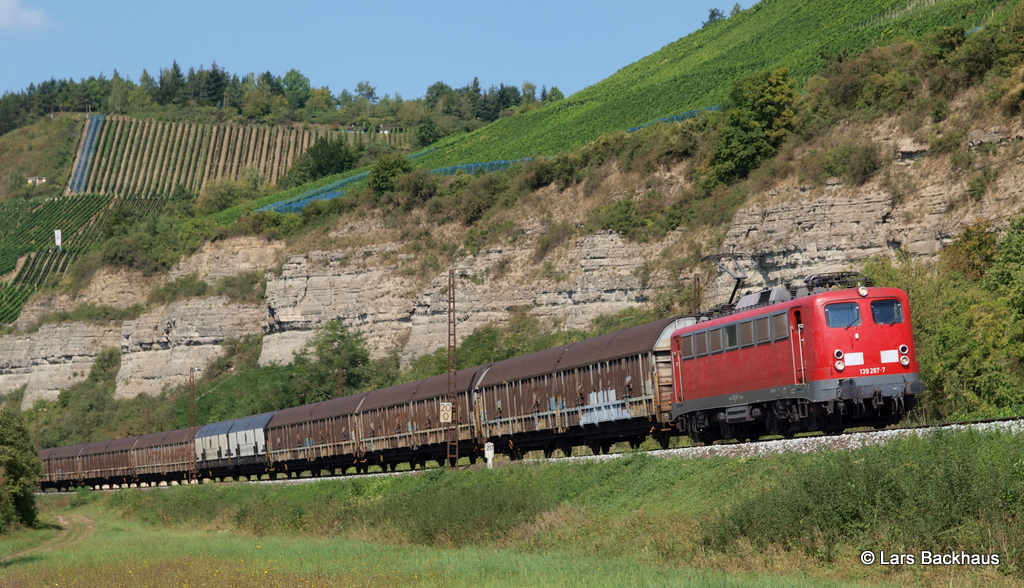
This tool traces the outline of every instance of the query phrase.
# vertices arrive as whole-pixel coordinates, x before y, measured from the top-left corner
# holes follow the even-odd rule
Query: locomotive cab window
[[[829,327],[838,328],[846,328],[860,325],[861,321],[859,305],[855,302],[832,303],[825,306],[826,323]]]
[[[890,299],[888,300],[876,300],[871,302],[872,317],[875,324],[882,325],[889,325],[901,323],[904,321],[902,306],[899,300]]]

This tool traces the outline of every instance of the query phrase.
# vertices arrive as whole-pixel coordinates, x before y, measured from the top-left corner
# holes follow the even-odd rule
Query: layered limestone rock
[[[133,397],[141,393],[156,395],[165,387],[186,383],[192,368],[202,368],[223,354],[223,344],[225,340],[259,333],[259,326],[264,310],[261,305],[231,304],[227,297],[217,296],[184,300],[156,308],[131,321],[124,321],[120,330],[121,367],[117,377],[115,397]]]
[[[221,278],[253,271],[263,273],[276,264],[286,245],[280,241],[274,241],[252,236],[243,236],[205,243],[197,252],[175,265],[168,273],[167,280],[172,281],[190,274],[195,274],[197,279],[206,281],[212,286]]]
[[[780,186],[752,199],[738,211],[721,248],[722,252],[738,254],[749,277],[743,288],[755,289],[825,272],[858,270],[869,259],[879,256],[893,256],[900,250],[914,257],[932,258],[969,224],[981,223],[1005,226],[1008,219],[1024,210],[1024,165],[1016,163],[1002,169],[998,179],[980,199],[970,198],[966,176],[948,180],[949,169],[941,169],[941,163],[922,160],[894,172],[914,181],[915,188],[897,199],[880,179],[860,186],[839,183],[825,186]],[[734,282],[726,275],[720,275],[709,289],[709,297],[719,301],[727,299]]]
[[[103,267],[99,269],[87,285],[76,295],[55,291],[35,296],[25,305],[15,325],[20,330],[29,330],[36,325],[43,314],[70,311],[87,304],[125,309],[137,304],[144,304],[150,292],[154,287],[163,282],[163,278],[158,276],[148,277],[137,271]]]
[[[408,256],[389,255],[398,245],[385,244],[355,252],[320,252],[289,257],[279,277],[267,279],[267,308],[261,364],[288,363],[324,321],[341,319],[351,328],[363,331],[375,356],[400,348],[403,363],[447,344],[448,272],[437,274],[425,288],[416,286],[419,280],[403,267]],[[459,340],[487,323],[507,321],[511,310],[521,308],[538,317],[556,319],[567,328],[584,328],[596,315],[616,312],[646,300],[658,283],[642,283],[637,269],[665,246],[664,242],[642,245],[625,242],[619,235],[607,231],[578,238],[542,264],[535,263],[533,242],[493,249],[460,260],[457,265],[456,303]],[[679,238],[674,232],[666,241]]]
[[[38,399],[55,400],[61,390],[86,379],[96,356],[104,349],[119,346],[120,330],[118,324],[93,324],[81,322],[69,322],[43,325],[37,332],[21,335],[0,336],[0,393],[6,393],[25,386],[22,409],[30,409]]]

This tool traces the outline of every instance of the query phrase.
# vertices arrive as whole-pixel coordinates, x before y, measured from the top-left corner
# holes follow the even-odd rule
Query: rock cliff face
[[[137,319],[114,325],[48,324],[32,334],[0,336],[0,394],[26,385],[25,408],[39,398],[54,398],[60,389],[86,377],[96,354],[106,347],[119,347],[123,356],[116,395],[156,394],[166,386],[187,382],[190,368],[201,368],[223,353],[225,339],[263,333],[261,364],[287,363],[326,320],[339,319],[365,334],[375,357],[396,351],[404,363],[447,344],[447,267],[425,276],[420,259],[405,253],[405,244],[396,242],[377,220],[362,221],[362,226],[344,230],[335,237],[360,237],[326,250],[290,255],[283,243],[238,237],[209,244],[161,278],[147,278],[126,272],[102,270],[79,296],[51,295],[32,301],[18,323],[25,329],[43,313],[91,303],[125,308],[145,301],[153,285],[193,273],[212,284],[221,277],[248,271],[266,271],[267,282],[265,304],[234,304],[222,296],[188,300],[150,309]],[[831,180],[817,187],[786,181],[751,197],[735,216],[719,251],[738,254],[748,277],[744,290],[801,278],[816,273],[857,269],[868,258],[903,251],[918,257],[933,256],[968,224],[979,222],[1001,225],[1024,208],[1024,166],[1009,159],[981,199],[968,197],[968,176],[952,174],[947,160],[927,157],[924,145],[901,139],[890,141],[896,164],[888,167],[887,176],[856,185]],[[538,263],[534,255],[542,224],[524,219],[512,244],[492,247],[455,263],[457,330],[460,340],[487,323],[507,321],[512,309],[521,309],[566,328],[585,328],[593,317],[642,304],[680,276],[649,271],[649,262],[669,252],[684,252],[702,237],[679,229],[658,243],[632,243],[609,231],[586,235],[557,246]],[[712,281],[704,295],[704,307],[724,302],[732,289],[732,280],[725,274]],[[583,216],[571,193],[550,196],[560,201],[559,217],[578,223]],[[1007,138],[1021,134],[994,130],[971,135],[976,146],[992,142],[1004,151]],[[662,190],[684,181],[664,174]]]
[[[287,363],[314,333],[319,323],[340,318],[350,327],[365,332],[375,356],[399,348],[403,363],[447,344],[447,271],[434,277],[425,288],[416,289],[417,280],[403,272],[401,255],[378,263],[375,258],[398,247],[394,244],[384,244],[354,252],[320,252],[289,257],[280,277],[267,279],[267,312],[261,364]],[[586,236],[562,248],[545,268],[533,262],[533,243],[491,250],[460,260],[456,267],[457,334],[460,339],[489,322],[507,320],[510,309],[522,307],[539,317],[558,319],[566,328],[582,328],[598,314],[612,313],[647,300],[657,283],[642,284],[637,271],[647,258],[664,247],[664,242],[642,246],[624,242],[619,235],[606,232]],[[666,241],[674,241],[680,236],[673,234]]]
[[[141,393],[158,394],[166,385],[175,385],[187,382],[191,369],[204,367],[223,353],[222,345],[225,340],[258,333],[263,307],[258,305],[229,304],[227,297],[209,297],[180,301],[154,309],[131,321],[124,321],[120,330],[121,367],[117,379],[116,397],[133,397]]]
[[[969,195],[968,174],[954,174],[944,160],[925,158],[891,165],[889,182],[906,186],[902,198],[894,198],[882,179],[874,179],[858,186],[831,180],[823,186],[778,186],[755,196],[737,212],[720,250],[745,256],[742,264],[750,277],[743,287],[753,289],[823,272],[855,270],[869,259],[881,255],[894,255],[901,250],[914,257],[933,257],[967,226],[978,222],[1004,228],[1010,217],[1021,214],[1024,207],[1024,160],[1007,160],[999,169],[999,176],[982,197],[975,199]],[[722,275],[709,287],[709,297],[721,301],[727,299],[733,285],[732,278]],[[1006,131],[993,130],[978,136],[977,141],[1006,142],[1009,135]]]
[[[24,335],[0,337],[0,392],[9,392],[25,385],[23,408],[29,408],[40,398],[55,399],[61,390],[85,379],[88,375],[96,355],[104,349],[118,346],[121,329],[116,323],[103,325],[70,322],[44,325],[37,332]]]

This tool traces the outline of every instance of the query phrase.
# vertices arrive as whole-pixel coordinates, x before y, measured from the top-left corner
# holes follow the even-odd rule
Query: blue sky
[[[393,0],[389,2],[304,0],[292,1],[179,0],[158,2],[111,0],[95,3],[67,0],[0,0],[0,93],[15,92],[50,78],[82,78],[103,73],[109,78],[114,70],[136,81],[144,68],[153,76],[176,60],[182,69],[208,67],[213,60],[233,74],[268,71],[281,76],[294,67],[307,76],[315,87],[328,86],[335,94],[367,79],[381,95],[421,98],[429,85],[439,80],[459,88],[478,76],[483,87],[530,81],[539,86],[557,86],[568,96],[699,28],[713,6],[728,14],[735,1],[603,0],[521,0],[517,2]],[[749,0],[740,3],[745,9],[753,3]]]

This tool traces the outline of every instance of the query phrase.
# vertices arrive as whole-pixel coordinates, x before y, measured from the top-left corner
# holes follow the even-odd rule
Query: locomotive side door
[[[792,353],[793,379],[795,384],[805,384],[807,380],[807,355],[805,354],[806,336],[801,306],[790,309],[789,315],[790,345]]]

